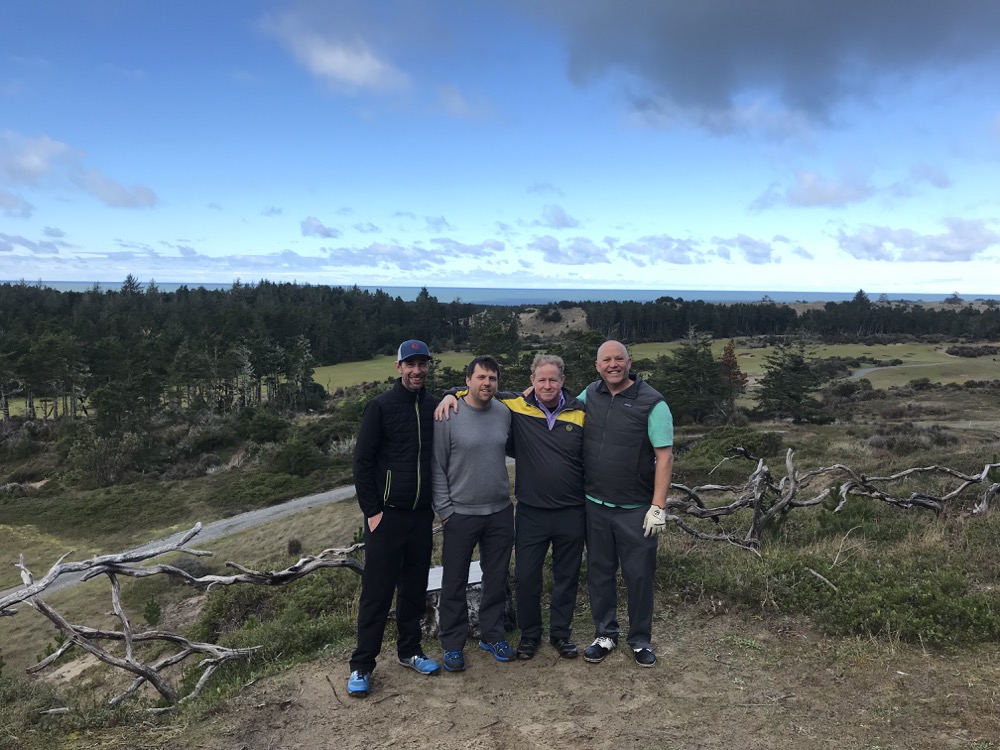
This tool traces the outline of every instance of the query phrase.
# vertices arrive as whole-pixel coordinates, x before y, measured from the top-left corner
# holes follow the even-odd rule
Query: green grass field
[[[879,360],[900,359],[904,365],[880,368],[864,375],[877,389],[904,385],[913,379],[926,378],[938,383],[963,383],[969,380],[987,380],[1000,379],[1000,363],[991,357],[965,358],[945,354],[946,345],[907,343],[871,346],[863,344],[842,344],[817,347],[813,352],[817,358],[842,357],[869,357]],[[736,347],[736,352],[741,369],[752,379],[760,378],[768,356],[774,351],[772,347],[752,349]],[[640,343],[630,348],[633,359],[650,358],[670,354],[681,342]],[[715,356],[720,357],[727,340],[713,341],[712,349]]]
[[[367,382],[378,382],[397,375],[393,356],[379,356],[370,360],[346,363],[316,368],[313,375],[313,380],[324,387],[329,392]],[[472,358],[472,354],[468,352],[447,352],[433,355],[437,367],[449,366],[456,369],[464,368]]]

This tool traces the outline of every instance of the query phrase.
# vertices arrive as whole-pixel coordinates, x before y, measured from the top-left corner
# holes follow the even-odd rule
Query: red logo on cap
[[[420,345],[417,343],[415,342],[411,344],[411,349],[413,349],[415,350],[420,348]]]

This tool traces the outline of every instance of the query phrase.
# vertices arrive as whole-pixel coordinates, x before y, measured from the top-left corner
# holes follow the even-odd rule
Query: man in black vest
[[[626,639],[639,666],[652,667],[657,662],[651,641],[654,594],[653,589],[658,537],[666,527],[665,507],[671,480],[673,430],[672,415],[662,395],[630,371],[631,359],[623,343],[608,340],[598,350],[596,368],[600,378],[577,397],[585,402],[584,457],[586,493],[586,538],[588,569],[587,584],[595,627],[595,641],[583,651],[586,662],[599,663],[618,646],[620,631],[617,615],[617,591],[616,572],[620,564],[628,595],[629,628]]]
[[[438,401],[424,389],[430,357],[426,343],[409,339],[398,348],[396,368],[400,375],[391,389],[375,397],[364,410],[355,450],[353,468],[357,498],[365,519],[365,563],[358,614],[358,643],[350,661],[351,674],[348,683],[348,695],[365,698],[371,690],[371,675],[381,650],[384,631],[394,591],[396,591],[397,655],[399,664],[426,676],[439,672],[439,664],[425,655],[421,645],[421,620],[425,612],[427,580],[432,550],[432,468],[433,413]]]

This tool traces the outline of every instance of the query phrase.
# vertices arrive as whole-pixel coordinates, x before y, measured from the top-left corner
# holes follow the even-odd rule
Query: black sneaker
[[[656,657],[654,652],[649,648],[641,648],[639,649],[633,649],[635,661],[640,667],[653,667],[656,663]]]
[[[517,658],[523,660],[529,660],[535,656],[539,643],[538,639],[526,638],[522,638],[519,643],[516,650]]]
[[[562,658],[576,658],[578,655],[578,646],[568,637],[550,637],[550,644],[556,649]]]
[[[592,663],[600,663],[609,654],[617,648],[617,642],[611,638],[607,637],[599,637],[594,640],[592,644],[585,649],[584,654],[585,661]]]

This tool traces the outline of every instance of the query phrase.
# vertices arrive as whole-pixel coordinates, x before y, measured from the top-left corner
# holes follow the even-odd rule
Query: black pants
[[[518,620],[523,638],[541,640],[542,634],[541,604],[544,561],[551,544],[553,585],[551,596],[549,633],[551,637],[570,637],[576,602],[585,536],[585,509],[583,505],[558,509],[543,509],[520,503],[516,507],[515,536],[515,585]]]
[[[482,576],[482,592],[479,616],[481,639],[491,643],[505,639],[503,616],[512,547],[514,539],[513,508],[508,506],[502,510],[489,515],[477,516],[454,513],[449,517],[445,526],[442,556],[443,569],[440,608],[440,635],[443,651],[458,651],[464,648],[469,633],[469,620],[466,593],[470,565],[474,549],[478,543]]]
[[[627,588],[629,625],[627,642],[634,649],[651,648],[651,632],[654,603],[654,581],[658,536],[644,537],[643,520],[649,506],[630,509],[603,506],[588,500],[586,506],[586,535],[588,570],[587,584],[595,628],[595,637],[606,636],[618,641],[620,630],[617,614],[617,588],[616,575],[620,563],[623,578]]]
[[[432,536],[433,512],[430,507],[414,511],[385,508],[381,521],[373,533],[369,529],[365,519],[365,565],[362,575],[362,587],[358,615],[358,643],[350,661],[350,670],[370,673],[376,667],[376,660],[381,650],[384,632],[394,592],[396,592],[397,654],[399,658],[408,658],[421,652],[421,621],[425,613],[427,581],[433,543]]]

